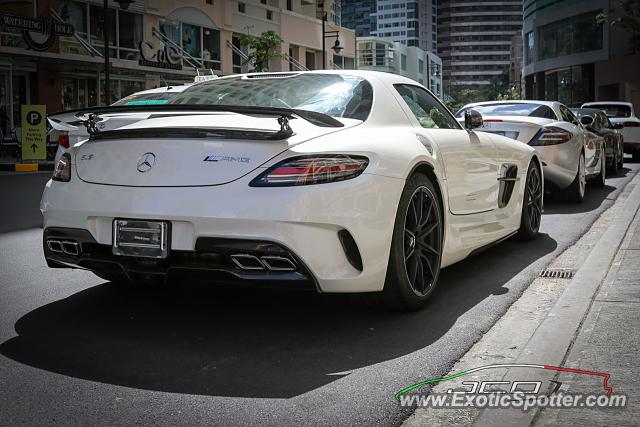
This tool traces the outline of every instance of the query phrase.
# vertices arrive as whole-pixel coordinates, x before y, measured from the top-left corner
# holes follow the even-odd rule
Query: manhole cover
[[[575,272],[574,270],[558,269],[546,269],[541,271],[539,275],[540,277],[549,278],[570,279],[574,276]]]

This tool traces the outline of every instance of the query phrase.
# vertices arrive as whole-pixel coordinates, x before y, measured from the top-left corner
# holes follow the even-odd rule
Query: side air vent
[[[345,253],[347,259],[352,266],[359,271],[363,271],[363,265],[360,252],[354,239],[350,233],[344,229],[338,232],[338,237]]]

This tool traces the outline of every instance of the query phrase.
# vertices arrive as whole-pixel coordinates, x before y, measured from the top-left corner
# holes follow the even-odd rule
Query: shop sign
[[[160,49],[154,49],[152,45],[148,42],[140,42],[139,47],[140,56],[139,65],[143,66],[168,69],[177,70],[181,70],[182,66],[180,62],[181,58],[175,49],[167,45]]]
[[[21,130],[22,160],[46,160],[46,143],[47,139],[46,118],[46,105],[27,105],[25,104],[21,106]]]
[[[70,36],[74,34],[74,29],[71,24],[55,22],[51,16],[35,18],[20,16],[9,14],[0,14],[0,27],[21,31],[24,40],[28,47],[36,51],[46,51],[51,47],[55,40],[56,36]]]

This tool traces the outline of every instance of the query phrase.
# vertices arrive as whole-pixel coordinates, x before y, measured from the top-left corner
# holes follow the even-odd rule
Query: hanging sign
[[[139,42],[139,50],[140,54],[139,65],[151,67],[177,70],[181,70],[182,66],[180,62],[181,58],[174,48],[167,45],[160,49],[155,50],[149,42]]]
[[[9,14],[0,14],[0,27],[21,31],[23,39],[29,48],[36,51],[45,51],[49,49],[54,42],[56,37],[60,35],[66,36],[70,36],[74,34],[74,29],[71,24],[55,22],[50,16],[35,18],[20,16]]]

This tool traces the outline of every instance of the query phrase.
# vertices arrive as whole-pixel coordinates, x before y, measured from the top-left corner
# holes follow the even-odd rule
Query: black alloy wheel
[[[400,199],[396,216],[384,289],[381,295],[383,303],[389,308],[406,311],[419,309],[424,305],[437,286],[442,256],[444,229],[441,202],[434,183],[424,174],[416,174],[408,179]]]
[[[528,169],[524,192],[521,222],[519,233],[519,237],[525,240],[532,240],[537,234],[540,227],[542,215],[543,195],[541,174],[537,165],[533,160]]]

